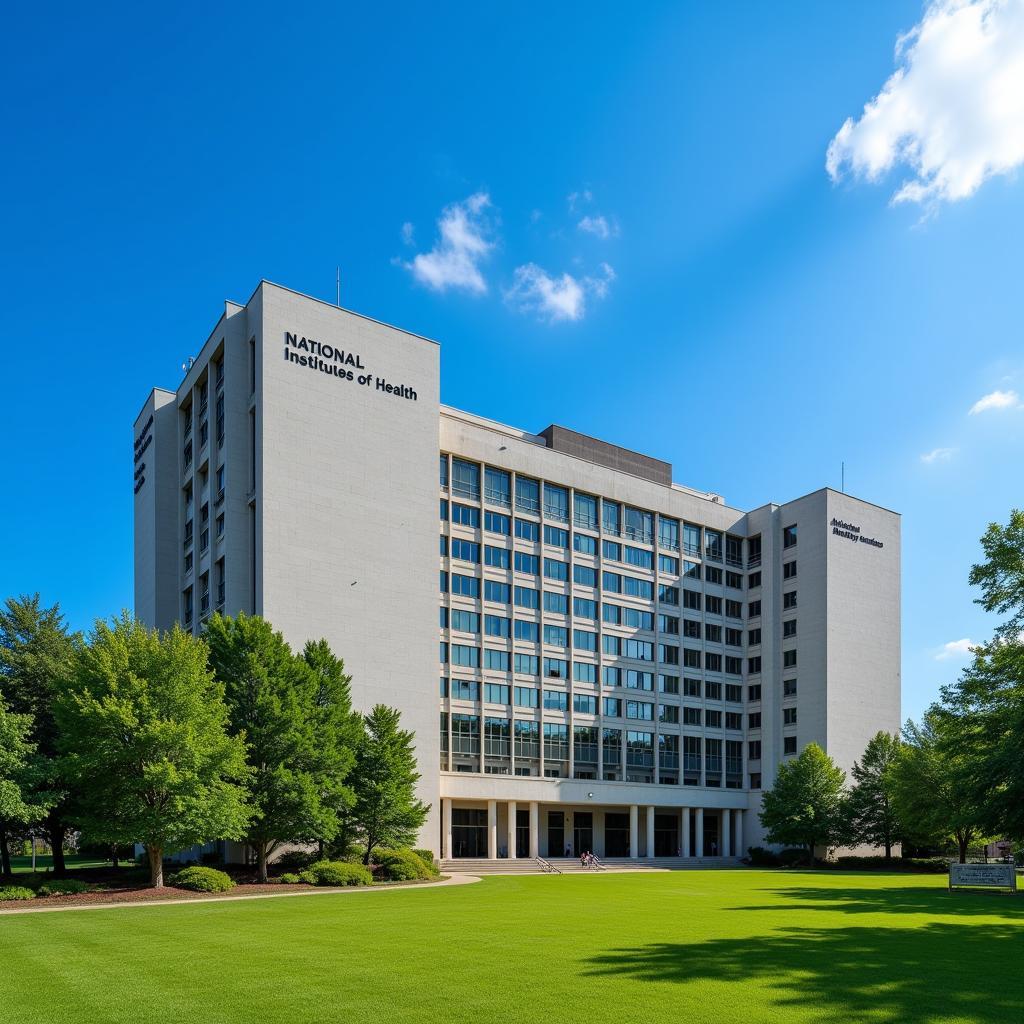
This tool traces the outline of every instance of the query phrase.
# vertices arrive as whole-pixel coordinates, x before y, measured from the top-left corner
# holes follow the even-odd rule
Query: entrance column
[[[744,856],[745,852],[743,842],[743,811],[738,809],[735,812],[735,837],[736,845],[735,856],[740,857]]]
[[[726,808],[721,811],[721,856],[728,858],[732,856],[731,845],[731,817],[730,810]]]
[[[631,805],[629,815],[629,858],[634,859],[638,856],[638,805]]]
[[[497,859],[497,800],[487,800],[487,815],[488,821],[487,830],[487,857],[492,860]]]
[[[452,857],[452,802],[450,798],[446,798],[442,800],[442,840],[441,859],[449,859]]]
[[[529,803],[529,857],[536,859],[539,855],[539,803],[534,801]]]
[[[681,810],[680,828],[681,836],[679,846],[682,857],[687,858],[691,855],[690,846],[690,809],[684,806]]]
[[[515,801],[509,801],[507,810],[508,816],[507,829],[508,859],[516,859],[517,853],[517,806]]]
[[[654,858],[655,834],[655,818],[653,806],[648,806],[646,810],[647,822],[646,820],[647,848],[646,856],[649,858]]]
[[[699,807],[696,811],[696,820],[695,824],[696,828],[696,848],[693,855],[701,859],[704,855],[704,809]]]

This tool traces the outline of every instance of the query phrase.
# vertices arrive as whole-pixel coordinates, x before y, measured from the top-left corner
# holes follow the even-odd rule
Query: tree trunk
[[[812,840],[809,846],[808,852],[809,860],[809,866],[814,869],[815,866],[815,857],[814,853],[815,849],[815,842]]]
[[[53,873],[55,878],[61,878],[65,876],[66,870],[63,847],[66,831],[66,827],[63,821],[55,815],[51,815],[48,821],[48,833],[50,842],[53,865]]]
[[[959,863],[963,864],[966,863],[966,859],[968,844],[968,840],[965,836],[964,838],[957,837],[958,848],[959,852]]]
[[[111,863],[113,868],[116,869],[119,867],[119,857],[117,844],[116,844],[111,847]]]
[[[146,850],[149,861],[151,881],[151,887],[156,888],[160,888],[164,886],[163,870],[163,852],[161,847],[147,845]]]
[[[268,845],[265,841],[259,841],[257,849],[258,873],[258,881],[265,884],[268,880],[267,850]]]
[[[891,845],[891,841],[887,836],[885,843],[885,857],[886,861],[890,861],[892,858]]]
[[[12,871],[6,826],[0,825],[0,875],[7,876],[12,876]]]

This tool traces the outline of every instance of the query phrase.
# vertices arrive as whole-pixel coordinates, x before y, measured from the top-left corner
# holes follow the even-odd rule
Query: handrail
[[[552,873],[561,875],[562,871],[543,858],[539,856],[535,858],[538,865],[543,873]]]
[[[604,871],[608,870],[607,867],[599,857],[595,854],[591,854],[589,860],[589,865],[592,870]]]

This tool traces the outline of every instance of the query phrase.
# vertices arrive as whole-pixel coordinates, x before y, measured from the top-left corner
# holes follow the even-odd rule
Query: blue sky
[[[0,416],[6,444],[0,594],[35,590],[63,605],[76,628],[131,603],[131,421],[150,386],[176,386],[182,361],[199,348],[226,298],[245,300],[261,276],[331,300],[340,263],[345,306],[442,341],[444,402],[533,430],[555,421],[673,462],[678,482],[719,492],[740,508],[789,499],[846,477],[849,491],[904,514],[904,714],[917,715],[965,661],[945,644],[988,637],[994,624],[973,603],[966,577],[984,527],[1021,503],[1024,369],[1019,255],[1024,189],[1013,172],[1024,158],[1019,104],[991,104],[993,74],[1021,50],[1019,23],[980,0],[969,11],[887,0],[856,4],[653,4],[384,6],[213,7],[182,4],[160,17],[136,6],[11,11],[0,47],[0,85],[6,98],[0,251],[4,348]],[[981,31],[985,60],[949,61],[949,41],[968,43]],[[900,61],[906,73],[866,116]],[[449,245],[438,248],[439,219],[449,224]],[[896,59],[897,38],[918,26]],[[997,77],[995,95],[1017,94]]]

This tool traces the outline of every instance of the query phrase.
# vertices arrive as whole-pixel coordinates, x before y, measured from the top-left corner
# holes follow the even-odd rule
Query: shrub
[[[393,881],[407,881],[429,879],[436,877],[433,861],[425,862],[415,851],[408,849],[379,849],[374,852],[374,861],[379,866],[381,877]]]
[[[40,886],[37,892],[40,897],[51,896],[73,895],[90,891],[92,887],[82,881],[71,879],[51,880]]]
[[[411,852],[415,854],[426,865],[431,868],[435,874],[439,872],[439,866],[432,851],[424,849],[413,849]]]
[[[22,886],[0,886],[0,901],[29,900],[33,899],[36,894],[32,889]]]
[[[308,884],[319,886],[349,886],[368,885],[372,883],[372,875],[363,865],[349,864],[342,862],[320,861],[315,863],[300,873],[300,879]]]
[[[777,855],[779,864],[784,867],[806,866],[808,861],[808,854],[806,850],[802,848],[786,848]]]
[[[779,857],[772,851],[763,847],[758,846],[748,848],[748,860],[751,865],[757,867],[777,867],[780,863]]]
[[[275,872],[284,873],[298,873],[317,862],[317,852],[298,849],[286,851],[272,862],[271,866]]]
[[[191,891],[212,893],[229,891],[235,887],[235,883],[231,877],[224,872],[210,867],[194,866],[186,868],[175,875],[170,877],[168,881],[174,887]]]
[[[286,872],[278,876],[279,883],[292,885],[301,883],[302,879],[299,874],[291,872]]]

